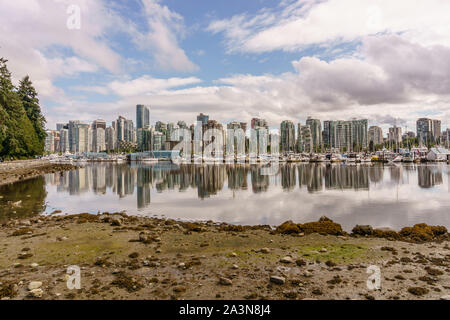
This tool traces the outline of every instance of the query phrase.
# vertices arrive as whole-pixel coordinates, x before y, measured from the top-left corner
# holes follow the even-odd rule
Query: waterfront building
[[[281,152],[294,152],[295,150],[295,127],[293,122],[288,120],[286,120],[281,123],[280,128],[280,133],[281,139],[280,144]]]
[[[157,121],[155,125],[155,130],[164,134],[166,134],[167,130],[167,124],[163,122],[159,121]]]
[[[108,151],[112,151],[116,149],[117,147],[117,135],[115,130],[114,127],[110,126],[112,127],[108,127],[105,132],[105,136],[106,150]]]
[[[107,150],[106,149],[106,144],[105,129],[101,127],[97,127],[96,129],[92,129],[92,134],[93,138],[92,139],[92,152],[96,152],[96,153]]]
[[[433,126],[432,128],[433,138],[435,142],[439,142],[440,134],[441,136],[441,120],[433,120]]]
[[[88,152],[90,151],[89,146],[89,124],[83,123],[79,123],[76,125],[75,134],[75,143],[74,152],[77,153],[81,153]]]
[[[71,152],[76,152],[76,137],[77,125],[82,122],[78,121],[80,120],[71,120],[73,121],[69,121],[68,127],[69,141],[69,147]]]
[[[58,132],[62,130],[60,129],[68,129],[68,123],[57,123],[56,125],[56,129]]]
[[[93,121],[92,125],[91,126],[92,130],[96,130],[98,128],[103,128],[101,129],[106,130],[106,122],[107,121],[99,119],[101,120],[97,120]]]
[[[419,143],[423,144],[427,144],[434,141],[435,140],[434,133],[434,125],[438,125],[437,121],[435,124],[434,120],[426,118],[421,118],[416,121],[417,138],[419,139]]]
[[[368,120],[366,119],[353,119],[352,121],[351,119],[352,127],[352,149],[354,145],[357,149],[353,151],[362,151],[360,150],[368,147]]]
[[[209,120],[209,115],[206,115],[202,113],[199,113],[201,114],[197,116],[197,122],[201,122],[204,127],[208,122]]]
[[[251,129],[264,128],[269,129],[269,127],[267,121],[264,119],[257,118],[253,118],[251,121]]]
[[[169,123],[167,126],[166,139],[166,141],[173,142],[178,142],[181,140],[180,137],[180,127],[177,125],[173,123]]]
[[[157,151],[161,151],[165,145],[165,141],[166,135],[163,133],[159,131],[155,131],[154,133],[153,131],[153,139],[152,144],[153,142],[152,150]]]
[[[62,128],[59,132],[60,133],[59,150],[60,152],[65,153],[70,151],[69,140],[69,130],[67,129]]]
[[[303,125],[299,123],[298,122],[297,129],[297,137],[296,146],[297,152],[313,153],[313,142],[311,130],[309,125]]]
[[[44,144],[44,151],[47,152],[51,153],[55,152],[54,137],[54,131],[50,130],[47,130]]]
[[[324,134],[327,138],[328,145],[332,148],[341,150],[354,151],[360,151],[360,150],[368,147],[368,119],[363,119],[359,120],[357,119],[353,119],[350,121],[345,121],[341,120],[335,121],[325,121],[325,134]],[[353,150],[355,146],[356,150]]]
[[[390,143],[396,144],[397,145],[402,142],[402,128],[401,128],[394,126],[393,128],[389,128],[388,138]]]
[[[322,128],[321,121],[317,119],[312,119],[310,116],[306,121],[306,125],[310,126],[312,142],[313,146],[313,150],[317,152],[317,151],[321,149],[322,145]]]
[[[153,148],[153,134],[154,132],[152,128],[140,128],[138,129],[137,130],[137,142],[138,150],[141,152],[147,151],[151,151]]]
[[[137,105],[136,108],[136,130],[146,128],[150,125],[150,111],[149,107],[142,105]]]
[[[116,126],[117,142],[120,143],[123,141],[130,142],[135,142],[136,140],[136,135],[135,133],[133,121],[127,119],[122,116],[118,116],[120,117],[116,120]]]
[[[381,145],[383,142],[383,131],[381,127],[377,126],[372,126],[369,128],[368,137],[369,143],[372,142],[374,146],[379,145]]]

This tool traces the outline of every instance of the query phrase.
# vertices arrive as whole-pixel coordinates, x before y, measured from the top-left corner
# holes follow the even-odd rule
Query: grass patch
[[[300,246],[297,252],[300,256],[304,256],[305,258],[314,261],[334,263],[345,263],[362,258],[366,253],[369,248],[365,246],[352,244],[333,244],[327,243],[322,245],[310,245]],[[323,248],[327,249],[327,252],[322,253],[318,252]]]

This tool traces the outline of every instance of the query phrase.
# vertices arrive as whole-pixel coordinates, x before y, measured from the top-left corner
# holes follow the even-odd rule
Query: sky
[[[92,121],[99,118],[111,122],[120,115],[135,120],[135,105],[140,104],[150,105],[151,123],[158,121],[194,123],[198,113],[202,112],[223,123],[234,121],[249,121],[254,117],[265,118],[274,129],[284,120],[304,123],[308,116],[324,120],[349,120],[355,117],[369,119],[369,125],[379,125],[385,129],[395,124],[415,132],[417,117],[428,117],[442,120],[443,129],[450,126],[450,26],[448,22],[449,0],[213,0],[0,0],[0,56],[6,58],[15,83],[28,74],[37,88],[48,129],[55,129],[56,123],[72,120]]]

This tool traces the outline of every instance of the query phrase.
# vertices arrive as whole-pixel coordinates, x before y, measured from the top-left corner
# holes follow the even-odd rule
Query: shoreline
[[[1,224],[0,247],[0,299],[140,299],[215,299],[224,300],[247,299],[370,299],[445,299],[450,293],[450,239],[447,229],[421,224],[398,231],[374,229],[368,226],[356,226],[351,235],[343,231],[340,225],[325,217],[315,222],[296,224],[289,221],[275,228],[267,226],[239,226],[209,221],[203,223],[183,222],[167,219],[128,216],[123,213],[110,214],[106,213],[97,215],[83,214],[63,216],[42,216],[26,220],[12,220]],[[67,290],[67,268],[70,264],[81,267],[81,290]],[[381,270],[381,290],[368,290],[366,283],[369,276],[366,272],[369,265],[379,266]],[[32,281],[38,287],[30,290]]]
[[[74,170],[76,166],[68,164],[60,164],[52,163],[47,160],[24,160],[20,161],[15,161],[0,163],[0,186],[14,183],[16,182],[28,180],[45,174],[51,173],[55,173]]]

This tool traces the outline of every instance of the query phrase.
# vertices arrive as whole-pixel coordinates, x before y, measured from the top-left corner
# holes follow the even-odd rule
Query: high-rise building
[[[58,132],[62,130],[60,129],[68,129],[68,123],[57,123],[56,125],[56,129]]]
[[[69,121],[68,128],[68,132],[69,138],[68,136],[69,142],[69,147],[71,152],[76,152],[76,137],[77,125],[82,122],[78,121],[80,120],[75,120],[73,121]]]
[[[377,126],[370,126],[368,135],[369,143],[372,142],[374,146],[379,145],[383,143],[383,132],[381,127]]]
[[[316,151],[320,149],[322,145],[322,128],[321,121],[317,119],[313,119],[309,116],[305,124],[310,127],[311,133],[312,138],[313,148]]]
[[[69,138],[69,130],[64,128],[59,131],[60,133],[60,140],[59,151],[63,153],[68,152],[70,151]]]
[[[90,128],[88,124],[84,123],[80,123],[76,125],[75,134],[75,152],[78,153],[83,153],[88,152],[90,151],[89,146],[89,130]]]
[[[46,152],[53,153],[55,150],[54,140],[54,136],[53,131],[49,130],[47,130],[44,144],[44,151]]]
[[[258,127],[263,128],[269,129],[269,127],[267,121],[264,119],[257,118],[253,118],[251,121],[251,129],[257,129]]]
[[[281,152],[294,152],[295,150],[295,126],[293,122],[288,120],[286,120],[281,123],[280,128],[280,133],[281,139],[280,144]]]
[[[126,142],[135,142],[136,140],[135,136],[136,136],[134,128],[133,121],[132,120],[128,120],[122,116],[118,116],[120,117],[116,120],[116,125],[117,143]]]
[[[152,151],[153,149],[153,142],[154,132],[153,128],[147,127],[148,128],[143,128],[137,129],[137,140],[138,150],[142,152],[148,151]]]
[[[417,132],[417,138],[419,139],[419,143],[426,144],[429,142],[433,141],[433,120],[426,118],[421,118],[416,121]]]
[[[136,129],[140,129],[147,128],[150,124],[150,112],[149,107],[142,105],[137,105],[136,108]]]
[[[389,128],[388,138],[390,143],[396,144],[400,144],[402,141],[402,128],[400,128],[396,126]]]
[[[441,120],[433,120],[433,125],[432,130],[433,138],[434,142],[438,142],[441,135]]]
[[[101,128],[105,130],[106,130],[106,122],[107,121],[99,119],[101,120],[97,120],[93,121],[92,125],[91,126],[92,130],[96,130],[97,128]]]
[[[324,135],[327,139],[328,145],[332,148],[343,150],[344,148],[348,151],[358,151],[368,147],[368,120],[364,119],[360,120],[354,119],[350,121],[337,120],[339,121],[325,121],[324,123],[325,131]],[[353,148],[356,147],[356,150]]]
[[[116,149],[117,147],[117,135],[115,129],[111,126],[106,129],[105,134],[106,150],[108,151],[112,151]]]
[[[312,136],[311,129],[309,125],[303,125],[299,123],[297,125],[297,135],[296,148],[297,152],[313,153],[313,141]]]
[[[98,128],[92,130],[93,139],[92,146],[92,151],[95,152],[101,152],[106,150],[106,144],[105,129],[100,127],[96,127]]]
[[[201,114],[197,116],[197,122],[201,122],[204,127],[208,122],[209,120],[209,115],[206,115],[202,113],[199,113]]]
[[[355,147],[356,145],[356,150],[353,151],[360,151],[360,150],[368,147],[368,120],[366,119],[356,120],[358,119],[354,119],[350,122],[352,122],[352,149],[354,144]]]

